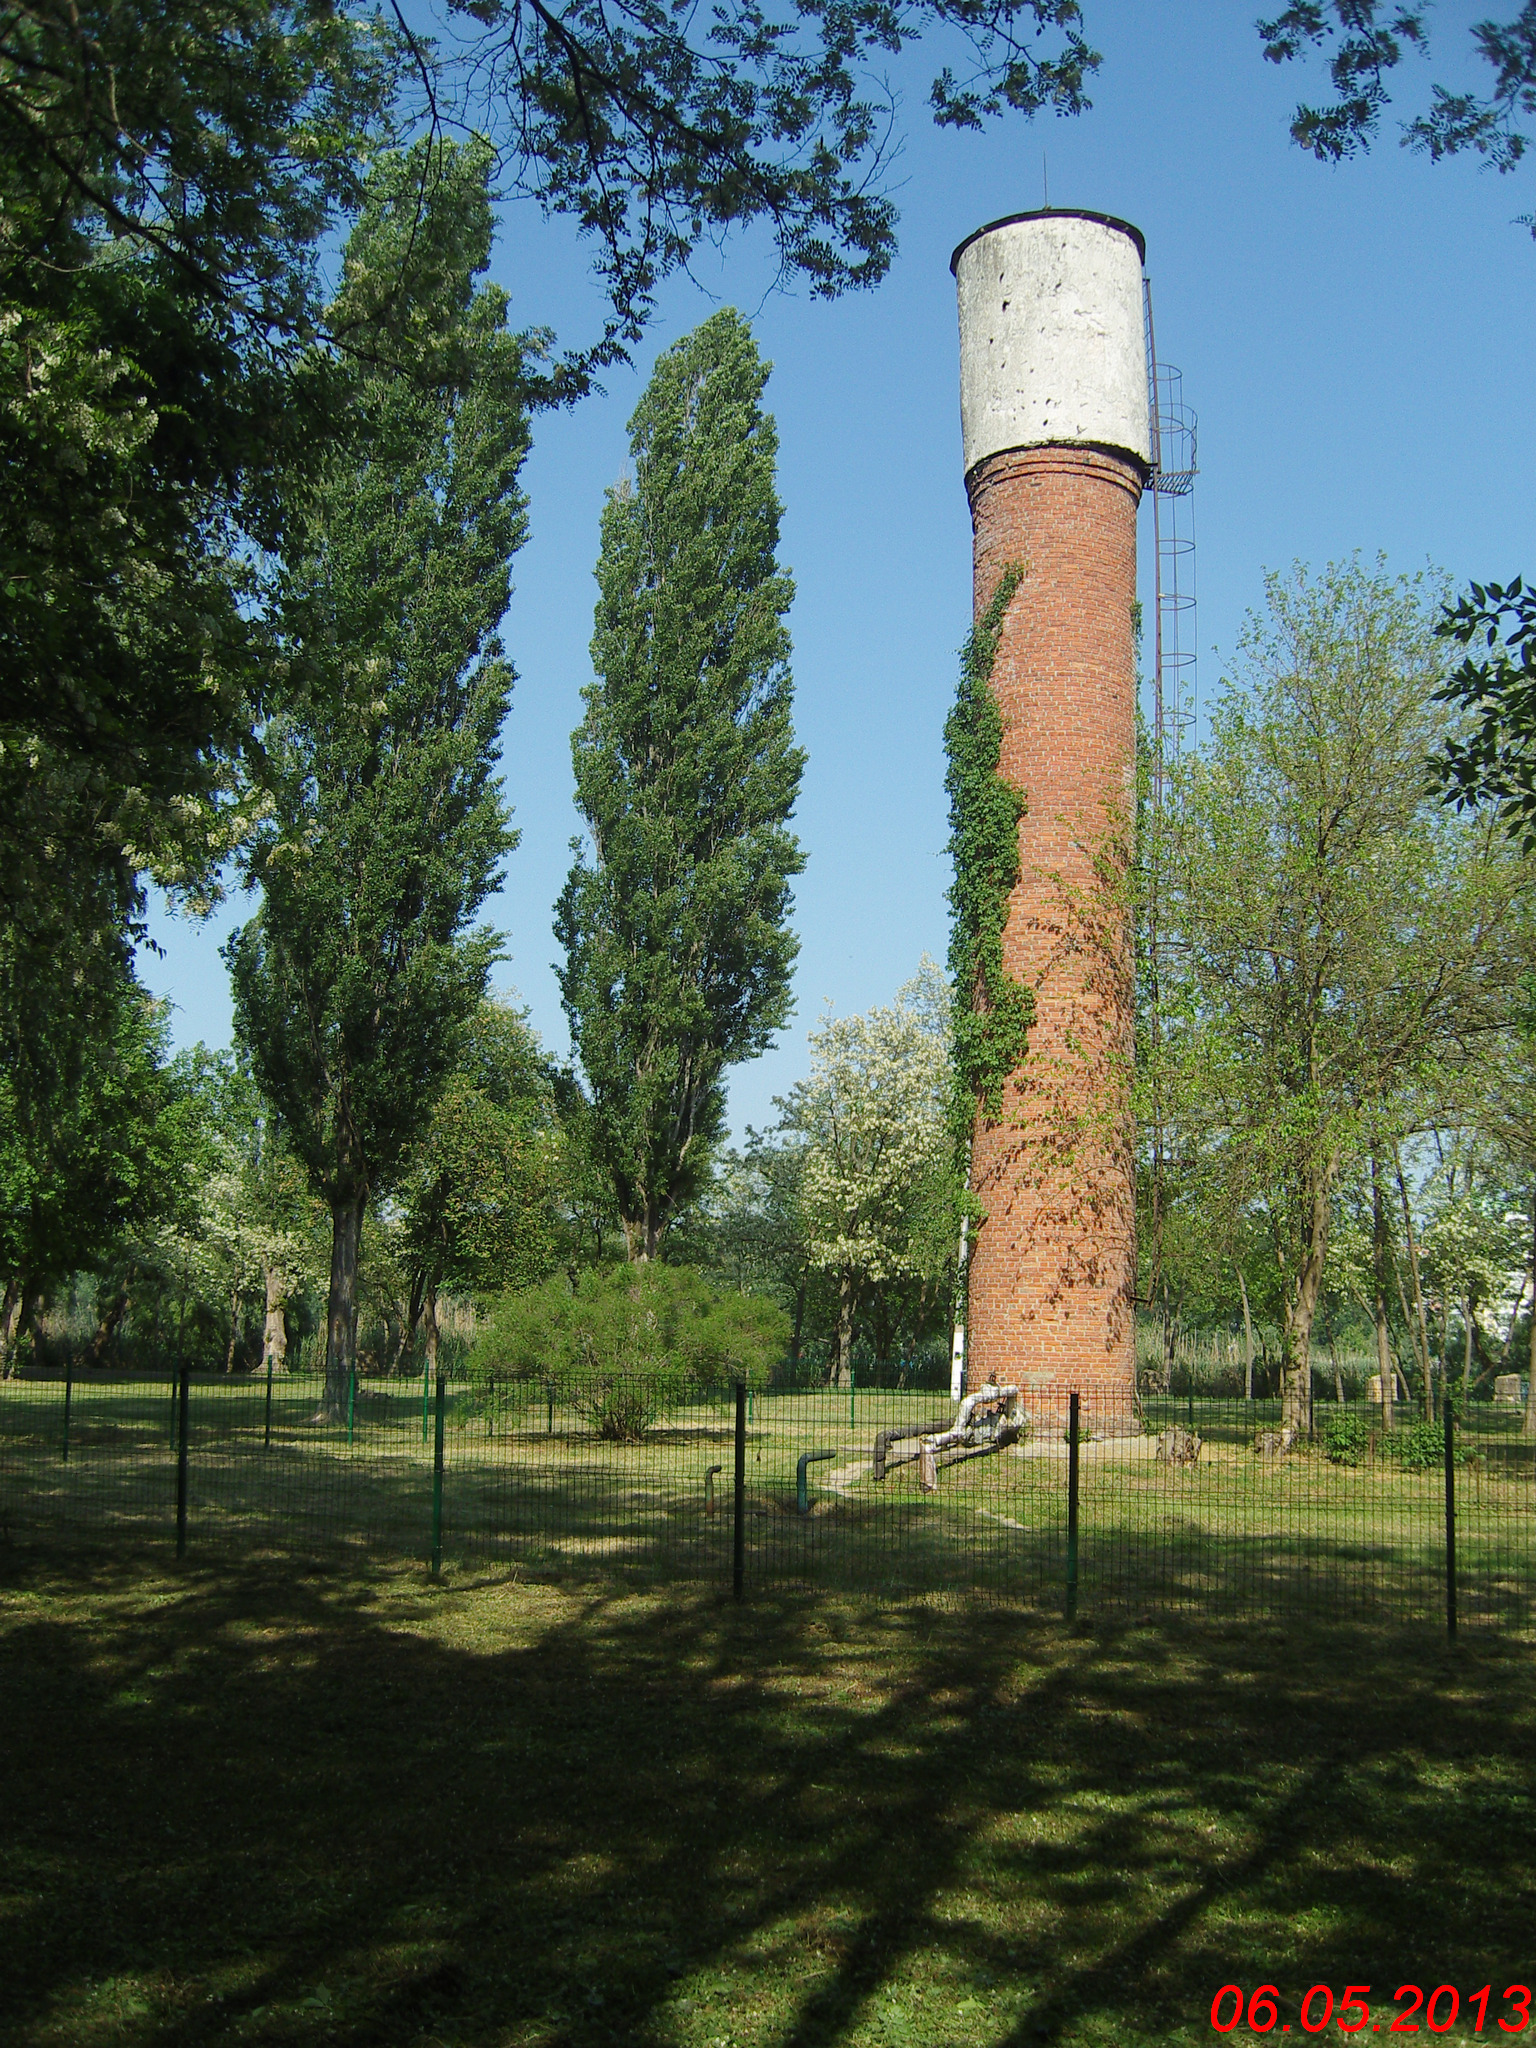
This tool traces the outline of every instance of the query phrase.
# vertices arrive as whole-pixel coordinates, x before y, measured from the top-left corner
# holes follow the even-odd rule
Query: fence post
[[[1454,1460],[1454,1411],[1452,1402],[1446,1398],[1443,1402],[1444,1429],[1445,1536],[1446,1548],[1446,1622],[1448,1638],[1454,1639],[1457,1629],[1456,1544]]]
[[[270,1348],[267,1355],[267,1363],[265,1398],[264,1449],[270,1450],[271,1436],[273,1389],[273,1358]]]
[[[1069,1420],[1068,1443],[1069,1451],[1065,1618],[1069,1623],[1076,1618],[1078,1587],[1079,1468],[1080,1412],[1080,1394],[1074,1390],[1069,1397]]]
[[[740,1602],[744,1597],[744,1574],[745,1552],[744,1503],[746,1460],[746,1390],[743,1380],[735,1383],[735,1429],[733,1555],[733,1597]]]
[[[179,1560],[184,1557],[186,1548],[189,1409],[189,1368],[184,1362],[180,1369],[177,1403],[178,1425],[176,1499],[176,1555]]]
[[[69,1446],[72,1392],[72,1372],[67,1370],[65,1380],[61,1461],[67,1463],[69,1458]]]
[[[442,1509],[446,1388],[446,1372],[440,1371],[437,1378],[436,1389],[432,1503],[431,1575],[435,1578],[440,1576],[442,1556]]]

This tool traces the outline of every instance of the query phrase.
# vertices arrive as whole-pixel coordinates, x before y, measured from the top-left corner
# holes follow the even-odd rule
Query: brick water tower
[[[1107,215],[1051,210],[1010,217],[976,231],[956,250],[965,480],[974,527],[974,612],[979,621],[1010,568],[1021,573],[1002,625],[991,681],[1003,722],[1000,774],[1024,792],[1019,881],[1010,896],[1003,944],[1006,969],[1034,990],[1036,1012],[1024,1061],[1004,1088],[1000,1116],[977,1115],[970,1186],[985,1213],[971,1245],[965,1385],[1019,1384],[1038,1423],[1055,1420],[1073,1389],[1083,1394],[1084,1425],[1104,1434],[1133,1426],[1135,1230],[1130,1084],[1133,1055],[1134,952],[1124,873],[1135,825],[1136,513],[1151,457],[1142,280],[1144,245],[1138,230]]]

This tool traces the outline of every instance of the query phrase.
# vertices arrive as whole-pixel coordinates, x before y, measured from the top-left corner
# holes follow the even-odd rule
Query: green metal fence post
[[[67,1372],[65,1380],[61,1458],[61,1462],[68,1462],[69,1452],[72,1389],[72,1373]]]
[[[1065,1615],[1068,1622],[1075,1619],[1077,1610],[1078,1574],[1080,1395],[1076,1391],[1069,1395],[1069,1427],[1068,1500]]]
[[[267,1356],[265,1399],[264,1448],[269,1450],[271,1443],[272,1409],[273,1397],[273,1358],[269,1349]]]
[[[746,1460],[746,1387],[739,1379],[735,1386],[735,1433],[733,1555],[733,1596],[738,1602],[744,1598],[744,1503]]]
[[[436,1389],[432,1506],[431,1574],[435,1578],[440,1576],[442,1556],[442,1509],[446,1389],[446,1374],[439,1371]]]
[[[1448,1399],[1443,1399],[1444,1429],[1445,1542],[1446,1546],[1446,1622],[1448,1638],[1454,1639],[1457,1629],[1456,1542],[1454,1460],[1454,1404]]]
[[[182,1559],[186,1551],[189,1409],[189,1368],[184,1363],[180,1370],[178,1393],[177,1477],[176,1484],[176,1557]]]

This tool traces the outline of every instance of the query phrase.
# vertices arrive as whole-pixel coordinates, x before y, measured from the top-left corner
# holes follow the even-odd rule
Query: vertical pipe
[[[1080,1398],[1076,1390],[1069,1395],[1069,1434],[1068,1501],[1065,1616],[1069,1622],[1075,1619],[1077,1610],[1078,1578]]]
[[[65,1380],[61,1461],[67,1463],[69,1458],[69,1449],[72,1391],[72,1371],[67,1371]]]
[[[176,1555],[179,1560],[185,1556],[187,1531],[188,1425],[189,1413],[189,1369],[184,1362],[180,1370],[177,1407],[178,1419],[176,1499]]]
[[[1456,1543],[1454,1464],[1454,1419],[1453,1404],[1443,1397],[1446,1573],[1446,1621],[1448,1638],[1454,1639],[1457,1628]]]
[[[733,1597],[740,1602],[744,1597],[744,1502],[746,1459],[746,1387],[739,1379],[735,1386],[735,1435],[733,1553]]]
[[[440,1371],[437,1378],[436,1391],[432,1504],[431,1573],[434,1578],[440,1577],[442,1554],[442,1509],[446,1388],[446,1373]]]
[[[267,1357],[265,1400],[264,1448],[270,1450],[271,1438],[273,1391],[273,1358],[269,1349]]]

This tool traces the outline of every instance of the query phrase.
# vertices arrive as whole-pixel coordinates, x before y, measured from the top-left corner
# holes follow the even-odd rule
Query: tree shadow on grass
[[[3,1846],[0,2036],[12,2043],[401,2042],[821,2048],[822,2044],[1206,2041],[1217,1986],[1278,1983],[1288,2022],[1310,1983],[1370,1982],[1384,2008],[1399,1982],[1476,1988],[1518,1978],[1531,1924],[1532,1712],[1528,1651],[1506,1639],[1451,1651],[1427,1633],[1129,1630],[1077,1634],[995,1611],[863,1610],[829,1599],[729,1607],[705,1595],[624,1599],[465,1577],[438,1589],[388,1569],[151,1569],[124,1559],[12,1555],[0,1581],[0,1810]]]

